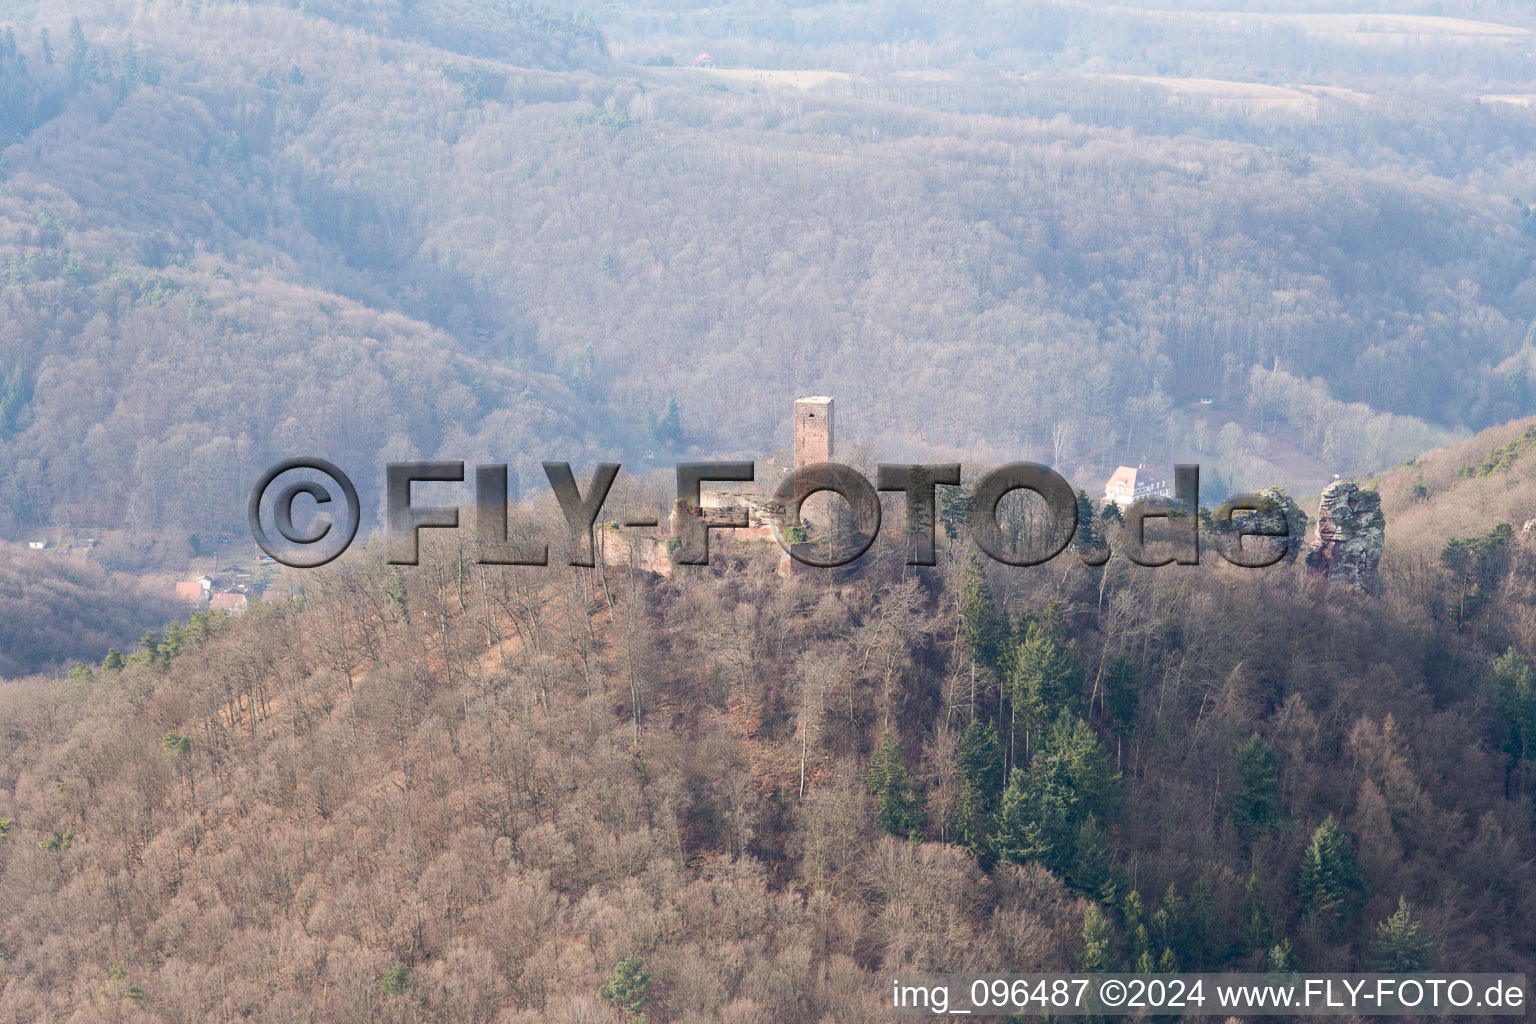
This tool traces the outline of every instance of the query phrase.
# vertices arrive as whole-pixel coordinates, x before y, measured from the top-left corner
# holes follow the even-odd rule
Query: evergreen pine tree
[[[1277,827],[1283,817],[1278,760],[1273,749],[1255,732],[1246,745],[1237,752],[1238,789],[1229,797],[1231,820],[1239,833],[1249,836]]]
[[[1274,938],[1265,902],[1263,891],[1255,874],[1249,874],[1240,908],[1241,928],[1241,940],[1244,953],[1249,956],[1262,957],[1273,944]]]
[[[180,757],[189,753],[191,749],[191,739],[174,731],[169,731],[162,738],[162,747],[169,753],[176,757]]]
[[[659,417],[652,411],[647,411],[647,426],[653,441],[668,450],[675,451],[682,447],[682,431],[679,405],[673,397],[668,402],[665,412]]]
[[[976,663],[996,670],[1000,662],[1007,630],[1007,623],[996,607],[990,586],[977,556],[973,550],[962,577],[962,592],[960,610],[961,628],[969,646],[972,659]]]
[[[1214,895],[1209,875],[1203,872],[1193,884],[1185,912],[1185,944],[1186,960],[1191,970],[1204,971],[1213,963],[1224,958],[1226,950],[1222,947],[1216,915]]]
[[[569,376],[574,389],[590,400],[596,401],[598,397],[597,393],[595,347],[589,341],[572,362]]]
[[[1270,949],[1266,958],[1266,970],[1271,973],[1290,973],[1296,970],[1292,944],[1287,938],[1282,940]]]
[[[15,435],[20,428],[22,411],[32,398],[32,392],[21,366],[18,362],[6,374],[0,382],[0,440],[4,440]]]
[[[161,662],[167,665],[182,651],[186,637],[185,631],[179,622],[172,622],[166,628],[157,652]]]
[[[1096,817],[1090,814],[1078,827],[1071,861],[1067,870],[1066,880],[1071,887],[1086,895],[1112,903],[1117,893],[1117,886],[1113,875],[1112,856],[1107,832],[1101,827]]]
[[[1186,907],[1175,883],[1170,883],[1162,898],[1162,905],[1151,916],[1151,932],[1155,943],[1164,949],[1159,961],[1159,971],[1175,971],[1183,958],[1186,947]],[[1170,960],[1173,966],[1163,967],[1164,962]]]
[[[146,632],[139,640],[140,650],[134,653],[133,660],[137,662],[148,662],[154,665],[159,659],[160,635],[152,630]]]
[[[1143,925],[1138,928],[1133,944],[1135,951],[1132,968],[1135,973],[1144,974],[1156,973],[1158,964],[1152,953],[1147,926]]]
[[[966,850],[985,870],[989,870],[994,860],[992,841],[992,815],[988,813],[985,799],[974,783],[967,779],[962,779],[953,814],[952,833],[955,842]]]
[[[877,749],[865,776],[871,792],[877,799],[876,824],[887,833],[905,838],[921,836],[925,818],[922,799],[915,791],[909,779],[901,746],[895,737],[887,731]]]
[[[996,800],[1004,784],[1002,755],[996,728],[992,723],[974,719],[963,733],[958,746],[957,757],[963,779],[975,787],[988,813],[994,811]]]
[[[1038,861],[1060,876],[1071,877],[1080,835],[1091,843],[1080,866],[1085,878],[1101,867],[1108,881],[1108,848],[1099,822],[1112,819],[1120,807],[1120,778],[1088,724],[1076,716],[1064,715],[1051,727],[1029,769],[1015,769],[1001,798],[994,828],[994,849],[1000,858],[1009,862]],[[1092,817],[1094,825],[1081,834],[1081,826]]]
[[[1069,815],[1074,825],[1090,814],[1104,821],[1112,821],[1118,815],[1122,801],[1121,778],[1106,750],[1087,722],[1075,715],[1062,715],[1046,733],[1036,760],[1042,761],[1041,774],[1049,773],[1058,763],[1063,776]]]
[[[953,540],[957,539],[968,530],[968,524],[973,505],[973,498],[969,490],[962,486],[946,486],[938,495],[938,516],[947,537]]]
[[[403,963],[397,962],[381,974],[380,983],[381,990],[387,998],[395,998],[400,996],[410,989],[411,985],[408,967]]]
[[[650,1004],[652,975],[645,971],[643,958],[632,954],[617,963],[609,977],[598,991],[599,998],[611,1003],[624,1015],[629,1024],[645,1024],[647,1017],[643,1010]]]
[[[1094,552],[1102,550],[1104,546],[1104,526],[1096,514],[1091,500],[1083,489],[1079,489],[1076,496],[1077,510],[1077,524],[1072,543],[1076,550],[1086,552]]]
[[[73,17],[68,32],[70,47],[70,69],[74,84],[79,85],[84,74],[89,54],[89,47],[78,17]]]
[[[1434,943],[1422,930],[1421,925],[1413,919],[1411,906],[1401,894],[1395,913],[1378,925],[1377,933],[1368,950],[1369,970],[1387,973],[1421,973],[1432,969],[1434,960]]]
[[[125,43],[121,57],[121,70],[122,84],[125,91],[130,90],[140,83],[143,69],[142,62],[138,52],[135,40],[130,36]]]
[[[1493,703],[1498,710],[1506,730],[1503,747],[1507,756],[1506,779],[1523,776],[1526,765],[1536,761],[1536,671],[1528,658],[1511,647],[1494,662],[1490,679]],[[1506,796],[1509,787],[1506,780]]]
[[[999,858],[1010,863],[1038,861],[1055,870],[1060,871],[1070,853],[1071,832],[1058,793],[1034,791],[1030,777],[1021,769],[1013,769],[1008,786],[1002,794],[994,828],[993,846]],[[1037,773],[1033,773],[1036,781],[1046,781]]]
[[[384,591],[390,607],[398,617],[401,622],[409,621],[409,596],[403,571],[397,566],[388,566],[388,574],[384,584]]]
[[[1087,973],[1101,973],[1110,970],[1113,942],[1113,931],[1109,921],[1096,902],[1089,902],[1084,909],[1082,934],[1085,947],[1080,962],[1080,969]]]
[[[1315,831],[1303,855],[1298,875],[1297,892],[1303,914],[1323,922],[1336,937],[1344,930],[1364,894],[1364,885],[1355,851],[1331,814]]]
[[[1082,690],[1083,664],[1075,642],[1065,637],[1056,612],[1052,607],[1044,619],[1029,625],[1022,643],[1015,645],[1011,652],[1007,685],[1007,695],[1029,730],[1034,731],[1055,719]]]
[[[1132,889],[1126,896],[1121,907],[1124,924],[1129,940],[1130,969],[1137,973],[1153,973],[1156,965],[1151,952],[1151,938],[1146,922],[1146,910],[1145,903],[1138,890]]]
[[[1122,920],[1128,934],[1134,933],[1138,926],[1144,924],[1146,913],[1144,900],[1138,890],[1132,888],[1127,894],[1121,905]]]
[[[992,860],[991,823],[1002,787],[1002,758],[995,727],[989,722],[973,721],[966,729],[960,741],[957,757],[961,773],[960,791],[956,803],[953,822],[955,839],[986,868],[990,868]]]
[[[1128,658],[1120,655],[1105,670],[1101,686],[1101,710],[1107,719],[1110,729],[1117,738],[1123,738],[1129,735],[1135,723],[1140,698],[1139,673],[1136,664]]]

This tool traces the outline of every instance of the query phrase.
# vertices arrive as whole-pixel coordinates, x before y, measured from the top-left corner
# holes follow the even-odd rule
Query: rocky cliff
[[[1369,592],[1377,590],[1377,569],[1383,546],[1385,521],[1378,492],[1362,490],[1352,482],[1340,480],[1323,490],[1317,521],[1316,546],[1307,554],[1306,565],[1310,575]]]

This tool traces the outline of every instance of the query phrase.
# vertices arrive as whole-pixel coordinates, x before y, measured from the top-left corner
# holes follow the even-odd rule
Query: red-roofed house
[[[208,597],[211,592],[212,581],[211,577],[205,575],[194,581],[178,582],[175,587],[175,598],[190,603],[197,603]]]
[[[230,593],[212,594],[210,601],[210,611],[228,611],[234,614],[238,614],[246,610],[248,603],[247,595],[243,593]]]
[[[1120,466],[1105,485],[1105,502],[1112,501],[1124,508],[1149,497],[1166,497],[1170,493],[1166,482],[1141,465],[1134,467]]]

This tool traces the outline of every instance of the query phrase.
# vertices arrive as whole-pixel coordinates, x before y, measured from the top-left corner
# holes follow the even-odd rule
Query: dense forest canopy
[[[148,593],[128,578],[109,576],[95,565],[75,560],[62,560],[27,551],[0,555],[0,678],[18,678],[49,669],[61,670],[76,662],[96,662],[111,646],[126,650],[147,633],[178,617],[183,610],[160,593]]]
[[[1529,971],[1536,958],[1536,301],[1536,14],[1515,1],[1304,3],[870,2],[391,0],[14,0],[0,14],[0,540],[42,547],[0,558],[0,1019],[11,1021],[789,1024],[882,1020],[892,971]],[[782,455],[796,394],[836,395],[838,457],[867,470],[876,459],[1041,460],[1093,492],[1117,464],[1199,462],[1203,497],[1278,483],[1303,496],[1345,474],[1388,523],[1379,574],[1363,592],[1325,581],[1301,558],[1267,569],[1131,565],[1116,515],[1081,492],[1078,548],[1031,570],[976,559],[963,531],[969,492],[944,488],[936,567],[901,565],[900,514],[855,569],[782,574],[776,546],[718,536],[713,563],[660,574],[616,559],[592,569],[477,565],[468,532],[427,534],[420,566],[388,565],[378,539],[311,573],[261,568],[242,537],[246,488],[280,457],[320,455],[352,473],[374,526],[384,463],[421,458],[511,464],[528,493],[521,515],[557,520],[540,461],[626,463],[615,507],[666,502],[675,460]],[[133,584],[173,579],[194,554],[221,577],[278,582],[240,616],[169,606]],[[1019,501],[1004,509],[1015,540],[1037,528],[1039,509]]]
[[[1388,545],[1441,551],[1429,576],[1411,561],[1386,562],[1378,598],[1309,580],[1299,563],[1247,572],[1208,556],[1200,567],[1063,564],[1017,571],[980,561],[941,532],[938,566],[914,571],[882,547],[856,573],[776,574],[774,547],[721,541],[713,564],[659,577],[640,569],[531,570],[475,565],[468,551],[434,537],[417,568],[387,566],[379,543],[305,577],[305,600],[268,604],[238,619],[200,615],[60,680],[0,684],[0,1016],[14,1020],[200,1021],[222,1019],[586,1024],[642,1007],[654,1023],[883,1021],[890,974],[901,971],[1530,971],[1536,934],[1536,677],[1532,539],[1483,518],[1470,539],[1417,524]],[[1495,475],[1530,508],[1536,499],[1536,419],[1418,460],[1426,494],[1380,480],[1390,517],[1415,504],[1460,520]]]
[[[12,4],[0,48],[0,303],[0,534],[71,521],[179,535],[238,530],[247,482],[281,456],[316,453],[342,464],[371,496],[383,462],[409,456],[509,461],[530,481],[540,460],[767,454],[784,444],[790,394],[837,393],[845,434],[894,457],[1036,458],[1092,488],[1119,462],[1201,461],[1208,495],[1274,482],[1312,491],[1332,474],[1374,471],[1441,441],[1530,411],[1536,284],[1529,12],[1514,4],[1445,4],[1344,22],[1315,5],[1282,17],[1259,9],[1164,5],[1105,20],[1081,4],[600,5],[484,2],[114,3]],[[680,432],[648,430],[675,401]]]

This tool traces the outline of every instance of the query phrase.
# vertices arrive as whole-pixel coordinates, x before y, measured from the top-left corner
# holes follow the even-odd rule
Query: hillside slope
[[[1527,549],[1517,546],[1476,614],[1450,620],[1444,595],[1461,577],[1441,567],[1423,594],[1390,572],[1380,599],[1322,586],[1295,567],[1243,572],[1208,556],[1201,567],[985,569],[946,543],[936,569],[904,573],[884,544],[857,575],[779,577],[761,550],[721,540],[712,566],[673,574],[484,568],[435,543],[419,568],[388,568],[374,548],[304,577],[307,599],[174,634],[69,686],[38,680],[0,688],[0,816],[11,820],[0,844],[0,1013],[16,1019],[212,1020],[591,1021],[612,1011],[597,994],[625,958],[642,958],[652,1022],[880,1020],[890,972],[901,970],[1368,968],[1390,962],[1465,971],[1528,970],[1536,958],[1536,828],[1530,723],[1536,719]],[[1384,943],[1378,927],[1405,897],[1425,942]],[[1482,435],[1458,459],[1499,446],[1518,424]],[[1495,525],[1460,521],[1427,544]],[[1456,496],[1430,488],[1427,510]]]
[[[74,663],[99,661],[111,646],[125,651],[148,631],[160,628],[183,613],[183,608],[158,594],[147,592],[126,578],[112,578],[93,565],[47,557],[29,552],[0,552],[0,679],[17,678],[45,671],[60,670]]]

